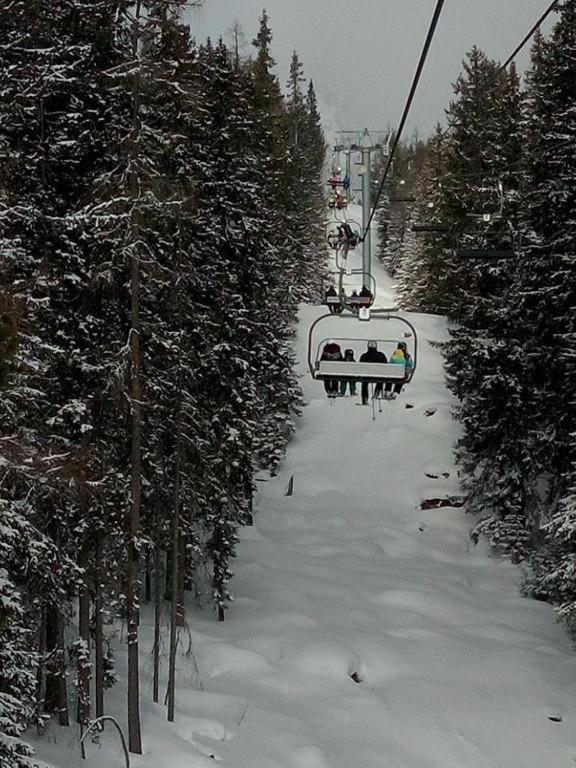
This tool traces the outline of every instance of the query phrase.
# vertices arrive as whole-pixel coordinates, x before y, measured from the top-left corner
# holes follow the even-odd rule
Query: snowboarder
[[[387,363],[386,355],[378,350],[376,341],[368,341],[367,347],[367,351],[362,354],[360,358],[360,362],[380,363]],[[368,405],[368,381],[362,381],[361,386],[362,405]],[[382,396],[383,382],[379,380],[376,384],[373,397],[377,398]]]

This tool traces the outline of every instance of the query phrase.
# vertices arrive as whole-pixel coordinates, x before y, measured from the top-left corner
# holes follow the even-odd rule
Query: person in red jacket
[[[342,361],[343,358],[340,346],[336,343],[330,340],[325,344],[320,360],[338,361]],[[331,379],[327,380],[324,380],[324,387],[328,397],[337,397],[339,392],[339,383],[338,379]]]

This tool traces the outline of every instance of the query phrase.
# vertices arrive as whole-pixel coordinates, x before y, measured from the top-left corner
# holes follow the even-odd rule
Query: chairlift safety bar
[[[316,365],[315,379],[320,380],[331,379],[354,380],[359,379],[370,382],[387,381],[391,380],[395,381],[404,380],[406,376],[405,366],[392,363],[353,362],[347,361],[325,361],[321,360]]]

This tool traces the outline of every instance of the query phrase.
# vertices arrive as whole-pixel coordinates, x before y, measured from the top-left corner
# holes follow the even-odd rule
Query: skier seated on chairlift
[[[352,229],[350,225],[345,221],[339,228],[342,232],[342,237],[346,239],[349,248],[354,248],[358,243],[359,238],[357,234]]]
[[[348,201],[347,201],[346,197],[342,195],[339,191],[335,191],[335,205],[336,209],[340,210],[347,206]]]
[[[333,171],[329,179],[328,180],[328,184],[335,193],[338,186],[342,185],[342,182],[340,173],[341,173],[340,169],[336,169],[338,170]]]
[[[328,202],[328,206],[330,209],[334,209],[336,205],[337,195],[333,193],[329,195]]]
[[[347,297],[347,304],[348,304],[353,308],[357,308],[360,303],[360,297],[358,294],[357,290],[353,289],[351,295]]]
[[[331,340],[328,340],[324,347],[320,359],[324,361],[342,361],[343,359],[340,346],[335,342]],[[329,398],[334,398],[338,396],[339,388],[339,379],[329,379],[324,381],[324,388]]]
[[[340,389],[339,393],[340,397],[344,397],[346,394],[347,385],[349,384],[350,396],[356,396],[356,381],[343,379],[340,382]],[[353,349],[346,349],[344,352],[344,362],[355,362]]]
[[[399,342],[390,359],[390,364],[403,365],[405,369],[405,376],[403,380],[399,380],[395,382],[386,382],[385,387],[385,399],[395,399],[400,394],[405,383],[410,381],[413,371],[414,365],[413,360],[407,349],[407,344],[404,342]]]
[[[367,347],[367,351],[362,354],[360,358],[360,362],[379,363],[387,363],[386,355],[378,350],[376,341],[368,341]],[[361,381],[361,389],[362,405],[368,405],[368,397],[369,381]],[[382,397],[383,381],[376,382],[373,397],[378,398]]]
[[[359,303],[363,306],[369,306],[373,303],[374,297],[371,291],[366,287],[368,286],[363,285],[360,291],[359,296],[360,300]]]
[[[341,307],[339,301],[337,291],[332,283],[325,292],[325,303],[328,307],[331,314],[341,313]]]
[[[327,242],[330,248],[335,250],[339,245],[340,237],[338,232],[331,231],[327,236]]]
[[[350,188],[351,184],[350,174],[346,173],[342,181],[342,187],[343,191],[347,192]]]

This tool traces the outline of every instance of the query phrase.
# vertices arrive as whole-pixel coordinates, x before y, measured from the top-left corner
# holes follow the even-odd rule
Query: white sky
[[[191,12],[191,26],[198,39],[221,36],[230,41],[228,31],[237,19],[244,32],[248,50],[258,28],[258,19],[264,6],[268,11],[274,36],[273,53],[278,64],[277,73],[283,86],[286,81],[289,61],[293,50],[297,50],[304,65],[306,75],[314,80],[326,131],[363,128],[379,129],[398,123],[436,2],[432,0],[282,0],[204,0],[204,8]],[[456,79],[464,53],[476,43],[495,59],[505,60],[549,4],[549,0],[447,0],[408,126],[410,133],[417,125],[421,133],[429,134],[437,121],[441,121],[451,96],[451,84]],[[518,61],[522,68],[527,63],[527,56],[523,54]],[[552,25],[549,19],[544,30]]]
[[[316,306],[302,306],[295,345],[307,405],[277,477],[259,483],[254,527],[242,529],[231,588],[235,598],[224,623],[216,622],[211,608],[187,607],[188,627],[177,660],[176,722],[167,724],[165,706],[151,703],[153,623],[151,606],[145,604],[140,624],[142,725],[145,755],[131,760],[134,768],[382,768],[570,768],[576,759],[576,656],[551,607],[520,595],[521,570],[490,552],[484,541],[475,547],[468,536],[472,520],[461,507],[421,510],[421,500],[461,493],[452,451],[460,429],[450,413],[455,401],[446,388],[440,351],[428,342],[447,339],[447,321],[439,316],[411,314],[421,341],[414,380],[395,402],[385,402],[373,422],[371,408],[358,408],[351,396],[328,403],[321,383],[312,380],[306,365],[306,340],[311,322],[327,310]],[[87,744],[88,761],[80,761],[76,726],[64,730],[53,724],[44,739],[32,734],[41,756],[57,768],[120,768],[123,764],[117,734],[108,726],[97,744]],[[393,319],[361,323],[350,316],[324,319],[316,337],[380,339],[380,348],[390,354],[402,329]],[[121,682],[106,694],[106,709],[125,727],[126,635],[119,631],[114,642]],[[391,285],[379,263],[373,265],[378,284],[377,304],[391,306]],[[161,699],[166,685],[168,639],[167,604],[163,621]],[[294,476],[294,495],[285,497],[286,485]],[[355,268],[360,265],[359,247],[350,256]],[[346,278],[350,289],[358,275]]]

